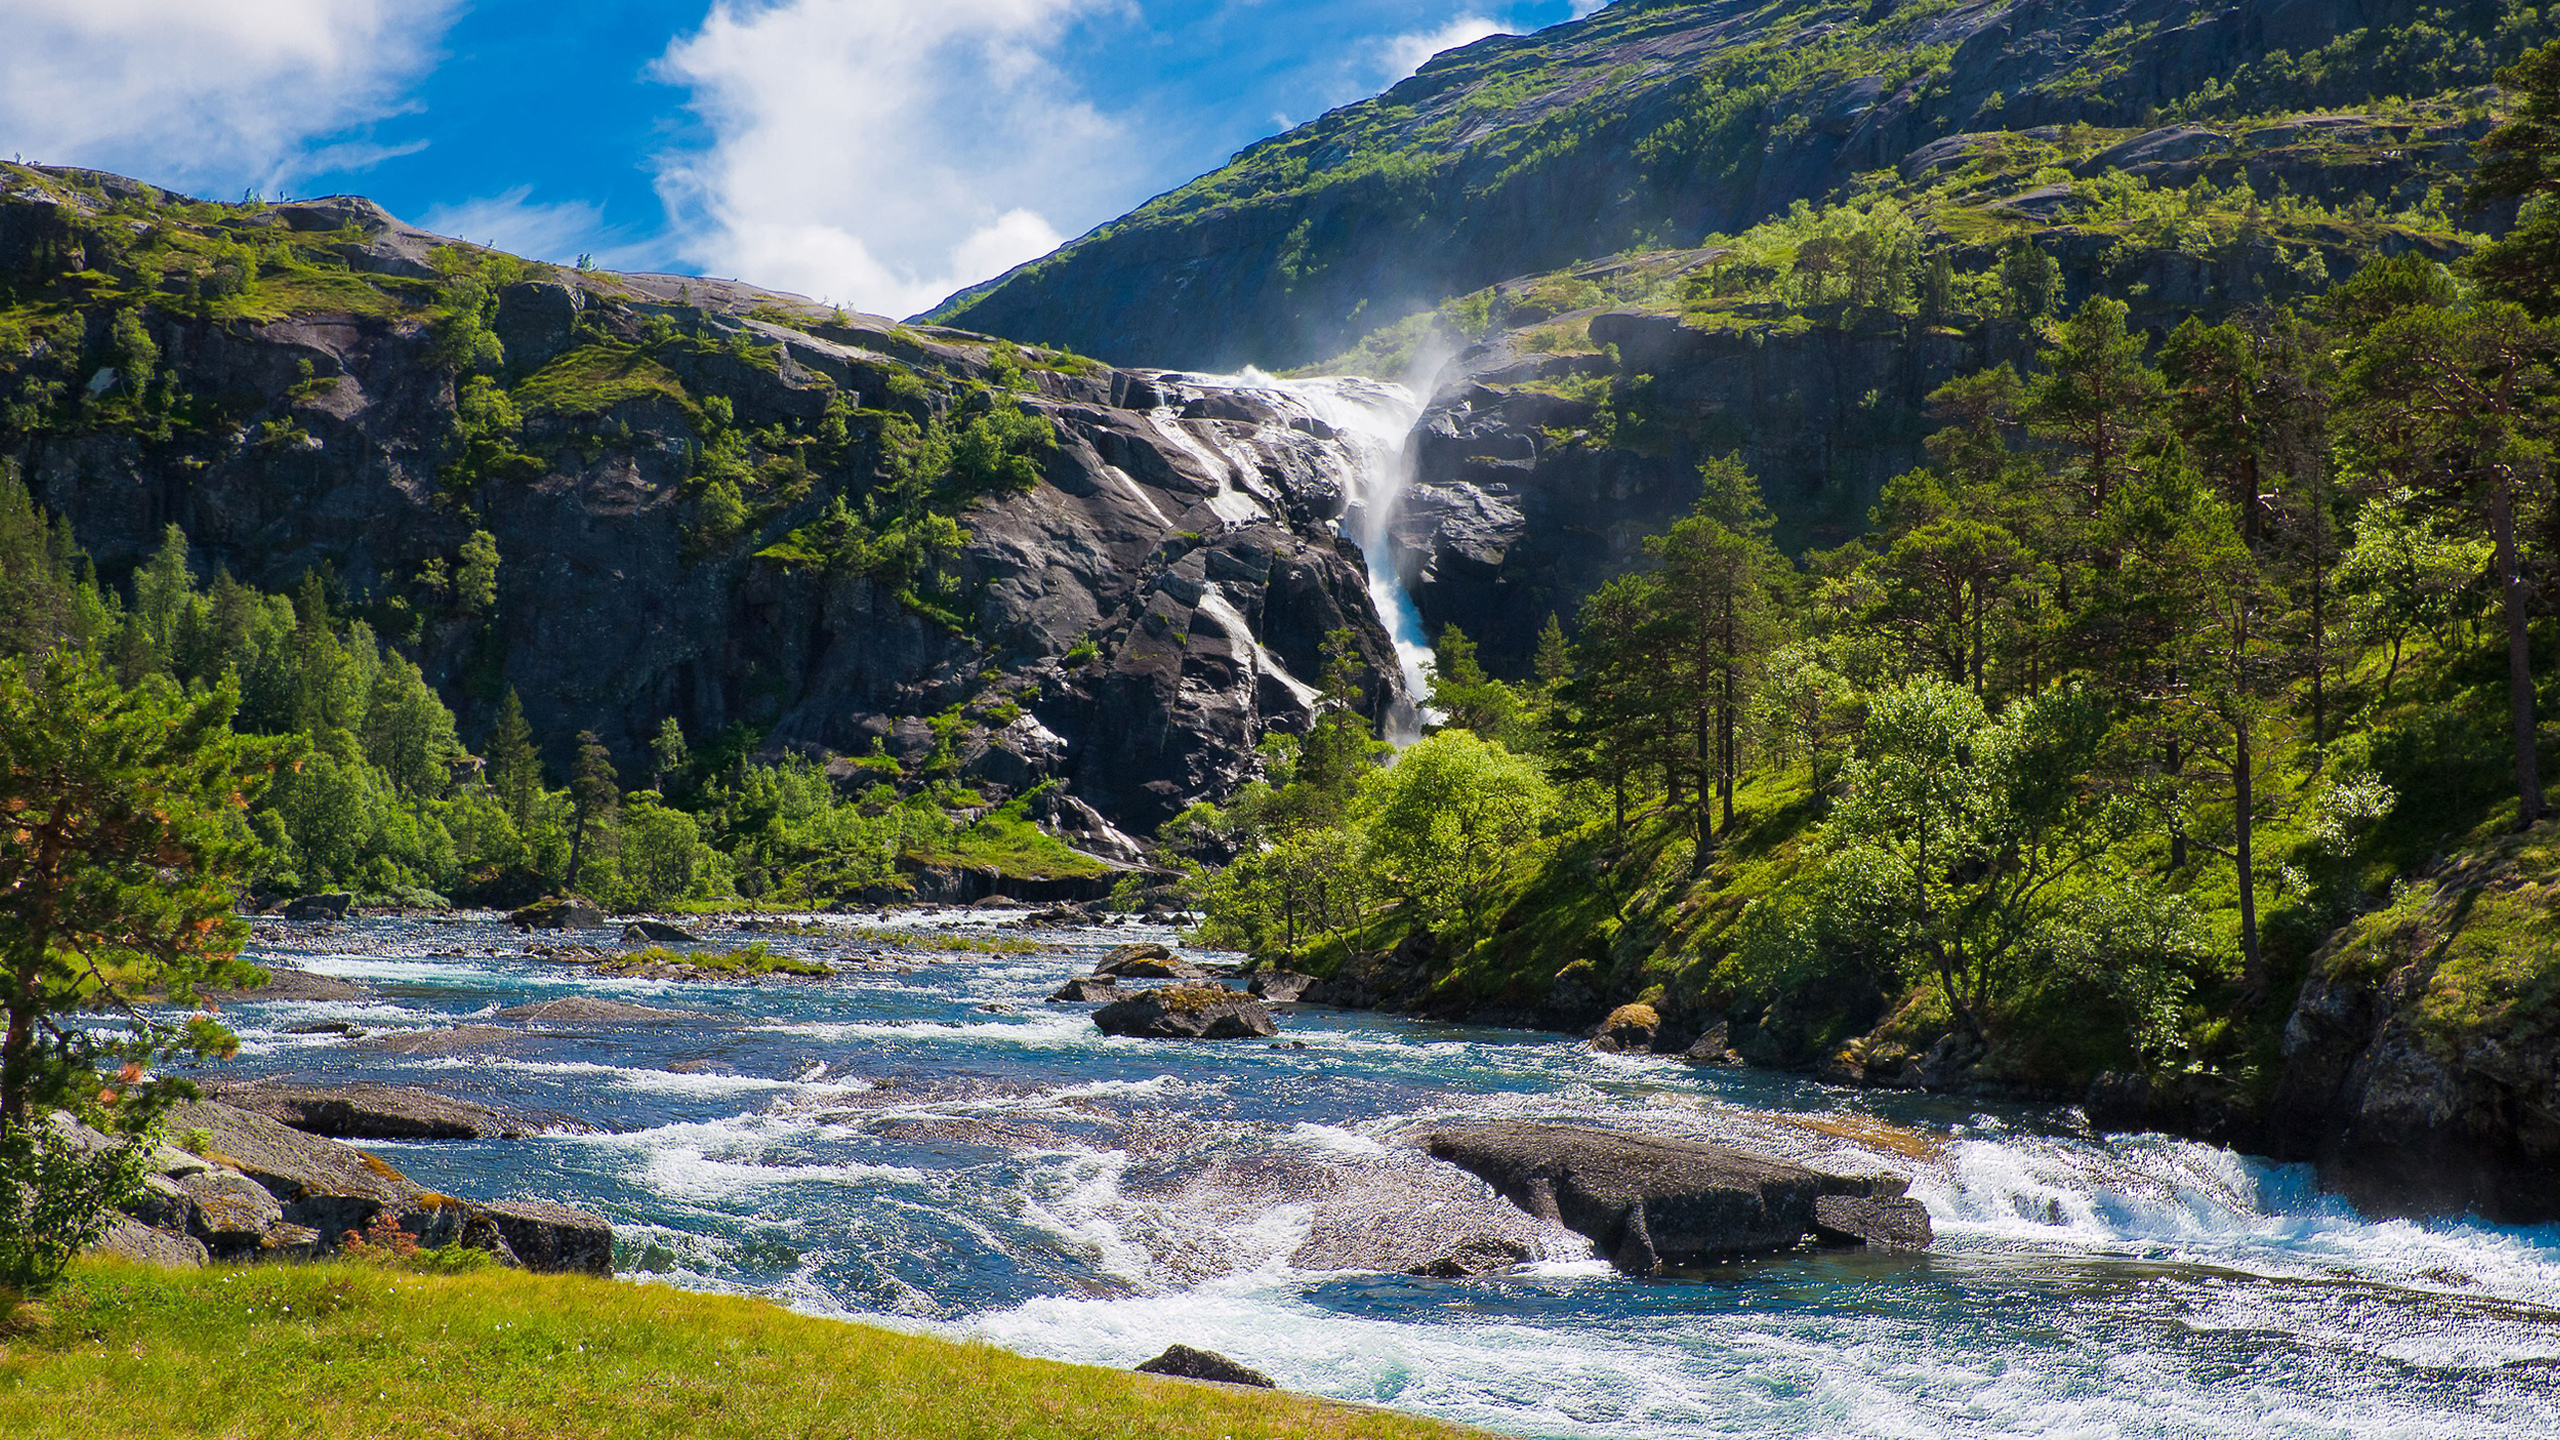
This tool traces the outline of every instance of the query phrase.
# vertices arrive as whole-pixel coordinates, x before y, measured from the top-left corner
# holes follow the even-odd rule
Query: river
[[[1140,926],[1016,933],[987,912],[808,918],[821,932],[753,937],[839,965],[835,980],[699,985],[611,979],[528,955],[529,938],[487,916],[259,927],[253,957],[364,984],[367,1001],[233,1004],[243,1053],[202,1081],[270,1075],[418,1084],[561,1117],[522,1140],[366,1145],[432,1188],[487,1198],[555,1197],[604,1211],[616,1223],[620,1266],[642,1280],[768,1296],[802,1311],[986,1341],[1031,1354],[1124,1367],[1179,1341],[1231,1354],[1291,1388],[1541,1436],[2467,1437],[2560,1435],[2560,1228],[2369,1220],[2313,1187],[2308,1172],[2164,1137],[2090,1137],[2072,1112],[1831,1089],[1789,1076],[1592,1053],[1568,1038],[1306,1008],[1283,1014],[1283,1044],[1105,1039],[1082,1007],[1042,999],[1117,942],[1175,937]],[[1292,1268],[1314,1211],[1290,1178],[1429,1166],[1394,1140],[1416,1122],[1463,1116],[1546,1116],[1727,1141],[1828,1166],[1907,1173],[1940,1235],[1927,1256],[1796,1255],[1651,1282],[1620,1277],[1571,1235],[1547,1234],[1542,1259],[1502,1275],[1456,1280]],[[499,1008],[575,994],[693,1012],[683,1023],[513,1026],[465,1033],[442,1055],[382,1048],[381,1036],[484,1020]],[[1028,954],[921,949],[935,935],[1033,940]]]

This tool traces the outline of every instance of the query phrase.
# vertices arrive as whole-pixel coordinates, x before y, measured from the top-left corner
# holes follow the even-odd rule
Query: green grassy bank
[[[1022,1357],[1003,1351],[800,1316],[761,1301],[573,1277],[500,1272],[430,1276],[350,1264],[177,1271],[90,1260],[39,1305],[0,1312],[0,1433],[12,1436],[465,1437],[880,1437],[884,1440],[990,1440],[994,1437],[1456,1437],[1474,1432],[1421,1419]]]

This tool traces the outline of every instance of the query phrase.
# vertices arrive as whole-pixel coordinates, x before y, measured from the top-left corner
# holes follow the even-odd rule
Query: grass
[[[1418,1418],[1340,1407],[1302,1397],[1229,1390],[1022,1357],[1004,1351],[795,1315],[763,1301],[576,1277],[499,1272],[431,1277],[354,1264],[165,1270],[91,1259],[41,1305],[49,1318],[32,1332],[0,1337],[0,1433],[26,1437],[156,1436],[259,1437],[590,1437],[594,1440],[812,1436],[923,1440],[998,1440],[1002,1437],[1327,1437],[1396,1440],[1476,1434]]]
[[[686,965],[711,973],[757,976],[779,974],[807,977],[826,977],[834,972],[824,963],[775,952],[760,942],[739,949],[681,951],[655,945],[606,960],[600,968],[606,970],[632,969],[655,965]]]
[[[902,948],[998,955],[1032,954],[1044,948],[1039,942],[1025,938],[934,933],[872,928],[857,928],[843,933],[843,939],[850,943],[867,943]]]
[[[619,404],[655,398],[667,400],[691,416],[696,407],[679,379],[657,360],[635,348],[613,343],[588,343],[559,356],[516,388],[515,397],[526,413],[583,417],[600,416]]]

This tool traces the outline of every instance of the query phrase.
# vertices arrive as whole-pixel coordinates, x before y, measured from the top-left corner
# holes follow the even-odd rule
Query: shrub
[[[104,1235],[112,1223],[115,1207],[139,1191],[152,1141],[145,1135],[99,1145],[84,1145],[66,1118],[0,1126],[0,1286],[25,1292],[49,1288],[72,1260]]]

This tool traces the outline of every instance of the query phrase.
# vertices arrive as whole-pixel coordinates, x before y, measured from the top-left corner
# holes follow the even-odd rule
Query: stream
[[[2560,1435],[2560,1228],[2367,1220],[2293,1168],[2164,1137],[2091,1137],[2072,1111],[1826,1088],[1798,1077],[1593,1053],[1570,1037],[1281,1006],[1282,1044],[1103,1038],[1085,1007],[1043,1001],[1115,943],[1176,936],[1143,926],[1017,932],[985,912],[805,917],[817,933],[743,935],[715,923],[705,938],[819,956],[840,968],[834,980],[722,984],[613,979],[527,954],[538,943],[492,917],[365,920],[318,928],[260,921],[252,958],[364,984],[368,1001],[234,1003],[241,1057],[196,1076],[214,1084],[265,1075],[416,1084],[557,1118],[526,1139],[366,1146],[429,1187],[482,1198],[559,1198],[610,1215],[619,1269],[645,1281],[766,1296],[797,1309],[1123,1368],[1177,1341],[1221,1351],[1303,1391],[1540,1436],[2470,1437]],[[1726,1142],[1833,1168],[1898,1171],[1930,1209],[1940,1239],[1927,1255],[1790,1254],[1659,1281],[1620,1277],[1571,1234],[1544,1234],[1540,1258],[1504,1274],[1454,1280],[1294,1267],[1323,1186],[1433,1168],[1395,1138],[1421,1121],[1479,1116],[1551,1117]],[[479,1023],[502,1007],[582,995],[692,1013],[684,1022],[496,1024],[399,1051],[381,1037]],[[927,949],[934,939],[1035,941],[1029,953]]]

